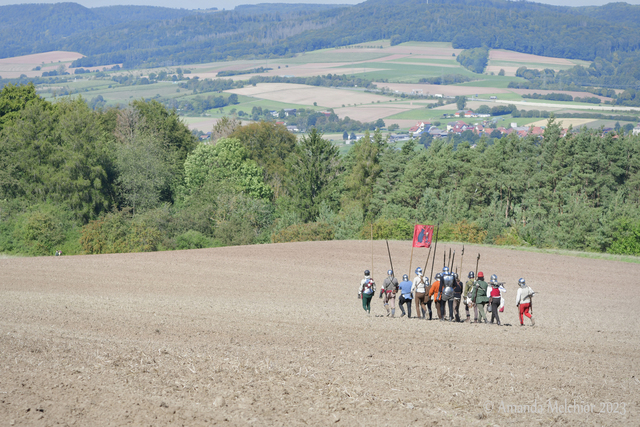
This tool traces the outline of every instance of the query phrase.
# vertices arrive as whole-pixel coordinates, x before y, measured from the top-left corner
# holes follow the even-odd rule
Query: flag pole
[[[414,251],[413,240],[412,242],[412,246],[410,259],[409,274],[410,276],[411,274],[412,261],[413,255],[413,249]]]
[[[434,251],[430,276],[430,280],[433,281],[433,278],[432,278],[435,261],[436,254],[437,250],[437,246],[439,230],[439,223],[437,224],[436,233],[436,238],[435,242]]]
[[[371,276],[373,279],[373,264],[374,266],[373,257],[373,225],[371,222]]]

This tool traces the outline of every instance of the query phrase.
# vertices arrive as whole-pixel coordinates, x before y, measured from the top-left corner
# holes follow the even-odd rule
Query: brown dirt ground
[[[372,265],[370,241],[335,241],[265,245],[156,253],[0,259],[0,425],[8,425],[322,425],[637,425],[640,414],[640,345],[638,316],[640,264],[465,245],[464,272],[474,268],[476,253],[482,253],[480,269],[508,282],[503,327],[383,317],[382,301],[374,297],[372,315],[365,315],[356,294],[362,271]],[[518,327],[515,300],[516,280],[523,275],[538,294],[535,299],[536,327]],[[409,271],[410,242],[389,242],[398,274]],[[380,283],[389,264],[384,241],[374,241],[373,273]],[[535,405],[536,413],[509,413],[511,405]],[[427,250],[415,249],[412,268],[424,262]],[[560,413],[566,402],[581,405],[581,412]],[[450,246],[460,252],[460,245],[440,244],[437,261]]]

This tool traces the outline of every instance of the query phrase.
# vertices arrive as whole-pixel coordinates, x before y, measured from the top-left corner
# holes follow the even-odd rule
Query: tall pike
[[[431,270],[430,276],[429,276],[431,281],[433,281],[433,271],[437,249],[438,238],[439,230],[439,225],[438,223],[436,231],[436,235],[434,251]]]

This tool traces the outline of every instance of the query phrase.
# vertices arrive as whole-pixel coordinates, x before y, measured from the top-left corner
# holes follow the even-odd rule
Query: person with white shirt
[[[364,273],[365,278],[361,280],[361,283],[359,288],[358,297],[362,299],[362,305],[364,310],[369,314],[371,310],[371,300],[375,294],[376,286],[374,281],[370,274],[369,270],[365,270]]]
[[[422,268],[419,267],[415,269],[416,276],[413,281],[411,292],[414,297],[416,308],[416,313],[417,317],[421,317],[425,320],[427,309],[426,305],[427,295],[427,291],[429,288],[429,279],[423,276]],[[429,310],[430,319],[431,321],[431,310]]]
[[[518,282],[519,286],[516,296],[516,302],[519,309],[519,313],[520,325],[524,326],[523,316],[528,317],[531,321],[531,326],[534,326],[535,324],[534,318],[532,316],[532,298],[535,293],[529,286],[527,286],[524,278],[520,278]]]

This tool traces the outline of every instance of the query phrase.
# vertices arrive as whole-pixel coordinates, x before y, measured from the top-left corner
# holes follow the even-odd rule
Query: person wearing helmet
[[[470,322],[470,304],[474,309],[474,321],[477,322],[477,308],[473,302],[471,298],[471,293],[474,287],[475,281],[475,275],[473,271],[468,272],[468,280],[465,284],[464,291],[463,299],[464,298],[465,309],[466,313],[467,321]]]
[[[427,292],[429,284],[429,279],[423,276],[422,268],[418,267],[415,271],[416,276],[413,281],[411,291],[414,296],[414,299],[416,307],[416,316],[425,319],[427,310],[426,307]],[[431,311],[429,306],[430,319],[431,317]]]
[[[454,289],[455,281],[454,275],[446,265],[443,269],[442,276],[440,282],[440,287],[439,291],[441,304],[442,317],[446,319],[445,313],[445,309],[448,305],[448,320],[453,322],[454,318],[453,308],[454,302],[454,297],[455,293]]]
[[[453,300],[453,311],[456,322],[461,322],[460,314],[459,312],[461,299],[462,297],[463,285],[459,278],[457,273],[454,273],[454,284],[453,289],[454,293]]]
[[[397,280],[394,276],[393,270],[388,270],[388,276],[383,283],[382,290],[384,293],[383,305],[387,312],[387,316],[395,317],[395,306],[396,294],[399,285]]]
[[[473,301],[477,308],[479,315],[479,321],[482,322],[487,323],[487,320],[485,312],[485,306],[489,300],[487,294],[488,284],[484,280],[484,276],[483,272],[478,272],[478,279],[474,286],[474,290],[472,293],[473,297]]]
[[[399,307],[402,313],[401,317],[405,316],[408,312],[408,318],[411,318],[411,314],[412,296],[411,290],[413,283],[409,279],[408,275],[404,273],[403,277],[403,281],[399,285],[399,290],[400,294],[399,301]],[[405,313],[404,306],[406,303],[407,313]]]
[[[429,290],[428,298],[430,304],[432,298],[435,303],[437,314],[439,320],[443,320],[444,315],[441,310],[442,308],[440,303],[440,299],[438,297],[442,275],[441,273],[437,273],[431,286]]]
[[[523,315],[529,318],[531,322],[531,326],[534,326],[535,324],[534,318],[532,316],[532,298],[534,294],[531,288],[527,286],[524,278],[520,278],[518,282],[519,286],[516,297],[517,306],[519,310],[520,325],[524,327]]]
[[[362,279],[359,289],[358,297],[362,299],[363,308],[369,315],[371,310],[371,300],[375,293],[376,289],[376,285],[371,275],[369,270],[364,270],[364,279]]]
[[[493,324],[495,319],[498,326],[502,326],[501,325],[500,319],[498,311],[501,300],[501,295],[496,275],[492,275],[490,282],[491,288],[489,291],[489,301],[491,305],[491,319],[490,323]]]

